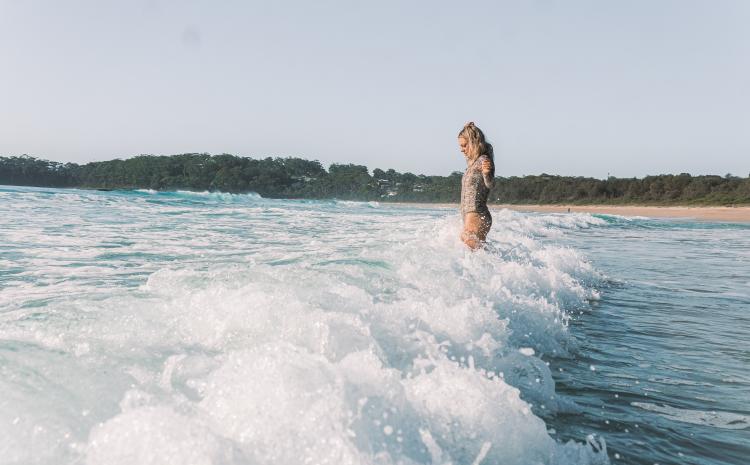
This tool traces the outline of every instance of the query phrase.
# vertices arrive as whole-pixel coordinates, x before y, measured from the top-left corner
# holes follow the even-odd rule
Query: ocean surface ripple
[[[650,220],[581,214],[547,215],[496,211],[488,249],[472,254],[457,240],[460,221],[454,210],[336,201],[271,200],[252,195],[182,192],[67,190],[0,187],[0,464],[539,464],[670,463],[729,464],[748,457],[750,363],[750,228],[742,225]]]

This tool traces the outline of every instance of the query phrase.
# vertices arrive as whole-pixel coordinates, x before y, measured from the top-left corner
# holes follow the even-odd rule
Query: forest
[[[371,172],[366,166],[353,164],[332,164],[327,169],[318,161],[293,157],[257,159],[226,154],[189,153],[169,156],[143,155],[130,158],[80,164],[55,162],[25,155],[0,157],[0,185],[9,185],[98,189],[138,189],[216,191],[236,193],[254,192],[268,198],[341,199],[366,201],[459,202],[462,172],[454,172],[447,176],[427,176],[376,168]],[[684,174],[664,174],[639,178],[609,178],[603,179],[542,174],[519,177],[496,177],[496,184],[490,194],[491,203],[528,204],[630,204],[653,205],[731,205],[750,204],[750,177],[707,175],[694,176]]]

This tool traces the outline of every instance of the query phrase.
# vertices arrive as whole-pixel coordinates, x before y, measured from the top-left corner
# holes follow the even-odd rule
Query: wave
[[[543,357],[576,351],[567,326],[570,316],[599,297],[596,287],[605,279],[580,253],[550,241],[567,229],[598,227],[604,221],[588,215],[527,215],[506,211],[497,212],[490,247],[476,253],[467,252],[455,235],[460,223],[453,216],[385,215],[378,208],[335,216],[339,229],[320,223],[322,213],[313,205],[304,215],[295,209],[287,218],[319,226],[313,236],[299,237],[301,227],[287,234],[277,225],[278,234],[244,263],[218,263],[207,243],[204,260],[161,265],[140,287],[101,295],[74,294],[42,321],[23,308],[11,317],[25,323],[0,325],[0,337],[26,347],[23,357],[53,357],[55,369],[22,390],[11,375],[0,381],[0,387],[18,399],[0,406],[1,418],[21,418],[12,431],[0,431],[9,441],[5,456],[30,462],[28,437],[42,438],[48,447],[34,456],[39,463],[84,460],[89,464],[132,463],[288,463],[395,464],[447,463],[562,464],[608,463],[604,442],[590,438],[563,444],[551,438],[542,416],[565,408]],[[213,197],[214,193],[176,193],[175,195]],[[85,407],[87,398],[99,398],[95,408]],[[76,438],[72,448],[64,448],[66,436]],[[45,393],[41,398],[23,397],[29,392]],[[40,423],[45,431],[33,436]]]
[[[263,201],[268,201],[259,194],[252,192],[238,194],[234,193],[211,191],[169,190],[138,189],[126,191],[113,191],[108,193],[110,197],[124,196],[128,201],[133,195],[144,198],[146,202],[167,204],[174,203],[178,205],[186,203],[213,204],[245,204]]]
[[[335,205],[346,206],[372,208],[380,208],[380,203],[376,201],[359,201],[339,200],[335,200]]]
[[[225,198],[252,198],[256,199],[263,198],[258,194],[253,192],[247,193],[243,193],[239,194],[222,192],[210,191],[197,191],[181,190],[177,190],[176,193],[180,195],[189,197],[192,196],[224,199]]]

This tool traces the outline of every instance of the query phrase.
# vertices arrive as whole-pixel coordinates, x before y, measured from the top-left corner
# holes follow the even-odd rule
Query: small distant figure
[[[570,213],[570,207],[568,207],[567,210],[568,213]]]
[[[483,246],[492,224],[492,219],[487,204],[488,195],[494,184],[495,169],[493,148],[491,144],[487,142],[483,133],[473,122],[468,122],[458,134],[459,146],[467,161],[467,167],[462,179],[461,204],[461,211],[464,227],[461,237],[462,241],[473,250]]]

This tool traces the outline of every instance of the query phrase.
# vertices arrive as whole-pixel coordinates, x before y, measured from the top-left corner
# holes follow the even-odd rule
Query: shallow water
[[[569,234],[569,242],[615,281],[601,291],[602,297],[587,314],[574,319],[569,330],[580,344],[575,357],[554,361],[558,392],[575,401],[582,413],[573,418],[565,414],[550,421],[567,437],[592,430],[605,437],[611,453],[616,450],[624,463],[750,464],[750,371],[750,229],[749,225],[704,223],[685,220],[633,220],[605,217],[609,224],[583,234]]]
[[[634,219],[576,214],[544,215],[497,211],[488,251],[467,253],[456,238],[460,224],[455,211],[349,202],[268,200],[252,195],[194,193],[112,192],[0,187],[0,456],[5,464],[86,464],[481,463],[658,463],[743,464],[750,455],[750,375],[750,228],[740,225]]]

